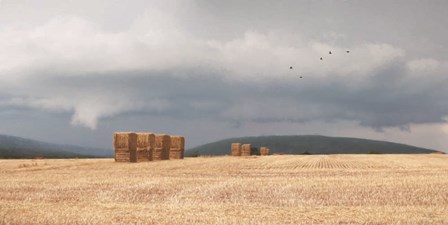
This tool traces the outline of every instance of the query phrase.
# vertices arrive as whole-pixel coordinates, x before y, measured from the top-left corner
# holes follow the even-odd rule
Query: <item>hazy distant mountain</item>
[[[96,148],[91,148],[69,145],[62,145],[54,144],[27,139],[19,137],[4,135],[0,135],[0,158],[33,158],[37,157],[52,158],[70,158],[77,157],[81,158],[86,157],[113,157],[113,150],[100,149]]]
[[[221,155],[230,154],[230,147],[232,143],[252,144],[253,147],[262,147],[262,146],[270,148],[270,154],[276,153],[291,154],[364,154],[373,153],[396,154],[405,154],[430,153],[437,152],[434,150],[407,145],[389,142],[355,138],[337,137],[330,137],[314,135],[304,135],[302,136],[268,136],[235,138],[227,139],[211,143],[187,150],[186,156],[199,155]]]

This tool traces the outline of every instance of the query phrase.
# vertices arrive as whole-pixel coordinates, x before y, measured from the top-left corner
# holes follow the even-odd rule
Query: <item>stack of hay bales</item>
[[[241,156],[250,156],[251,154],[251,144],[243,144],[241,148]]]
[[[185,138],[182,136],[171,136],[170,139],[171,143],[170,146],[169,155],[169,159],[183,159],[184,157],[185,142]]]
[[[152,161],[152,155],[154,150],[155,142],[155,135],[152,133],[137,133],[137,162]]]
[[[114,157],[116,162],[137,162],[137,134],[132,132],[115,132],[113,135],[113,144],[115,152],[115,153]]]
[[[152,159],[155,161],[160,160],[168,160],[169,158],[170,147],[171,143],[170,136],[165,134],[156,134],[155,137],[155,147],[153,151]]]
[[[115,132],[113,135],[113,143],[115,154],[114,158],[116,162],[139,162],[163,160],[176,159],[184,159],[185,139],[183,136],[171,136],[164,134],[157,134],[145,132]]]
[[[265,156],[269,155],[269,148],[265,147],[261,147],[260,150],[260,154],[261,156]]]
[[[232,143],[231,146],[231,155],[234,156],[241,156],[241,144],[239,143]]]

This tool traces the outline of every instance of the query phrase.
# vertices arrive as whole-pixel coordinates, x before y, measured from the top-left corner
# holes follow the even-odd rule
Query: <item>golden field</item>
[[[115,163],[113,159],[0,160],[0,224],[280,224],[448,224],[448,155],[429,154],[425,155],[319,155],[297,156],[286,155],[259,157],[202,157],[179,160],[138,163]]]

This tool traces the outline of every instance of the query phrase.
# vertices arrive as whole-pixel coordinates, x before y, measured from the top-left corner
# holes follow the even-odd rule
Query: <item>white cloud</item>
[[[264,33],[249,31],[239,38],[229,41],[205,40],[179,28],[174,18],[162,11],[153,9],[137,19],[127,32],[103,32],[98,25],[74,16],[56,18],[44,25],[30,30],[23,30],[11,28],[0,31],[0,53],[2,81],[15,80],[50,71],[58,76],[82,76],[86,74],[151,70],[155,71],[194,68],[200,66],[205,66],[212,70],[228,71],[227,78],[241,80],[267,78],[273,78],[289,73],[284,69],[293,64],[299,72],[324,76],[330,74],[354,75],[367,74],[379,67],[400,59],[404,54],[403,50],[386,44],[367,44],[356,46],[338,46],[306,39],[287,33],[272,32]],[[350,49],[352,53],[346,54],[345,49]],[[319,60],[321,56],[325,57],[323,63]],[[328,55],[329,50],[333,51],[334,55]],[[284,37],[290,37],[286,41]]]
[[[111,94],[107,95],[87,95],[81,99],[73,106],[74,110],[74,113],[71,120],[71,125],[79,125],[87,127],[91,129],[96,129],[99,119],[110,117],[123,113],[130,112],[145,112],[162,111],[170,106],[166,101],[157,99],[150,99],[140,98],[136,96],[129,96],[116,94]]]
[[[430,72],[435,70],[440,66],[440,62],[437,60],[430,58],[423,58],[421,59],[417,59],[407,62],[407,67],[413,72]]]

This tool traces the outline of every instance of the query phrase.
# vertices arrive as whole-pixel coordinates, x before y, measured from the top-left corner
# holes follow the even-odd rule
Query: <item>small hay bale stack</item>
[[[182,159],[184,158],[185,142],[185,138],[182,136],[170,136],[170,140],[171,142],[169,154],[169,159]]]
[[[260,150],[260,154],[261,156],[265,156],[269,155],[269,148],[265,147],[261,147]]]
[[[156,134],[155,137],[155,147],[153,153],[153,158],[151,158],[155,161],[160,160],[168,160],[169,158],[170,144],[171,146],[170,136],[165,134]]]
[[[152,161],[152,156],[155,144],[155,135],[152,133],[137,133],[137,162],[150,161]]]
[[[251,144],[243,144],[241,148],[241,156],[250,156],[251,154]]]
[[[241,156],[241,144],[239,143],[232,143],[231,146],[231,155],[234,156]]]
[[[113,142],[115,154],[114,156],[115,160],[115,162],[136,162],[137,160],[137,134],[132,132],[116,132],[114,133],[113,134]]]

